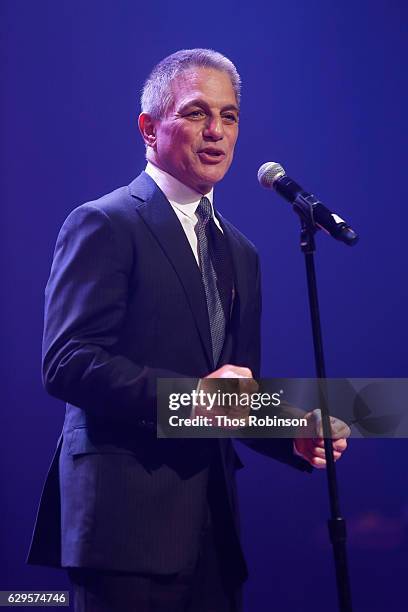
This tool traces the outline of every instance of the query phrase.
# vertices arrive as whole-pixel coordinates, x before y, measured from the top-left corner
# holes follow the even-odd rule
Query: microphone
[[[314,225],[323,230],[334,238],[341,241],[350,246],[355,245],[359,238],[355,231],[339,216],[331,211],[318,200],[314,195],[307,192],[299,185],[287,176],[285,171],[281,165],[275,162],[266,162],[258,169],[258,181],[264,187],[270,189],[274,189],[300,212],[312,217],[312,221]]]

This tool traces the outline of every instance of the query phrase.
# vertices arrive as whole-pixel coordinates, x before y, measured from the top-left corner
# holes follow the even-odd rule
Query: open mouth
[[[198,154],[201,160],[213,163],[216,163],[220,161],[225,158],[225,154],[224,152],[214,148],[207,148],[202,150],[198,152]]]

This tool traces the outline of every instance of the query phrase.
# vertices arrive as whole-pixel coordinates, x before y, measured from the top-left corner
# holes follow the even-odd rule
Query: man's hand
[[[322,469],[326,467],[326,456],[324,446],[324,442],[321,417],[321,411],[317,409],[305,414],[305,418],[307,419],[310,430],[311,437],[294,438],[294,447],[297,454],[301,456],[315,468]],[[351,431],[347,424],[340,420],[334,417],[330,417],[331,426],[333,437],[333,454],[335,462],[340,459],[347,446],[347,439],[350,435]]]
[[[238,395],[245,394],[250,395],[258,390],[258,384],[253,378],[252,372],[249,368],[227,364],[211,373],[200,381],[198,388],[206,393],[214,393],[219,390],[223,393],[233,393]],[[251,409],[248,401],[248,405],[233,404],[229,405],[214,405],[211,411],[207,411],[206,405],[201,405],[195,408],[194,415],[200,414],[213,417],[218,416],[225,416],[229,419],[239,419],[241,423],[247,422],[248,417]],[[236,426],[225,424],[221,427],[228,429],[237,429],[246,425]],[[229,384],[217,382],[217,379],[236,379]]]
[[[219,378],[248,378],[252,379],[253,377],[251,370],[249,368],[243,367],[227,364],[216,370],[205,377],[206,379]]]

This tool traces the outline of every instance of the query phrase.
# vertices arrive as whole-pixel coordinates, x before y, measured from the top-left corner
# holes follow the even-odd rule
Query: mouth
[[[214,164],[219,163],[225,159],[225,154],[223,151],[213,147],[207,147],[197,152],[200,160],[206,163]]]

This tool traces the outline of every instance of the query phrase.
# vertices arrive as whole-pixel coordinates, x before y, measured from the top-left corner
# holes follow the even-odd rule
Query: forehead
[[[237,102],[234,89],[229,75],[225,72],[210,68],[198,67],[193,67],[181,73],[174,78],[172,82],[171,87],[174,104],[174,108],[177,109],[187,104],[191,100],[200,99],[204,101],[211,107],[222,107],[230,105],[237,105]]]

